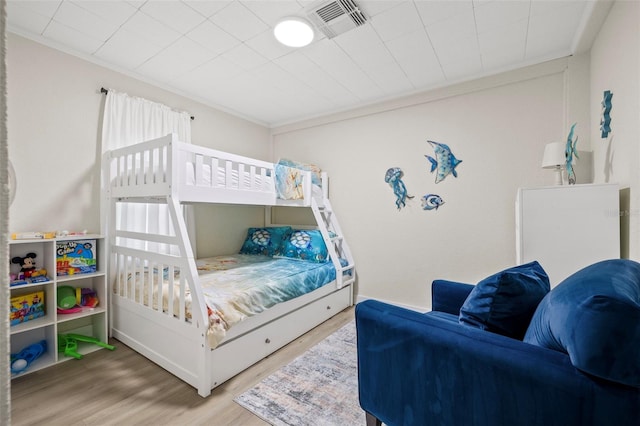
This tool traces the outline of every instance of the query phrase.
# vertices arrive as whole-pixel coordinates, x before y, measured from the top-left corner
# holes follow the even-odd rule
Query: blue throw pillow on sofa
[[[615,382],[640,388],[640,264],[631,260],[618,259],[600,262],[582,269],[566,279],[550,292],[540,304],[536,311],[523,341],[529,343],[567,353],[573,365],[580,370],[592,375]]]
[[[521,340],[525,334],[530,321],[539,303],[550,290],[550,284],[548,276],[542,267],[537,261],[506,269],[484,279],[477,284],[471,292],[460,309],[459,322],[463,324]]]

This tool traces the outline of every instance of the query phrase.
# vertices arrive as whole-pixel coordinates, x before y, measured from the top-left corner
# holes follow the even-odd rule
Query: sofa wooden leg
[[[371,414],[367,412],[365,412],[366,416],[366,426],[381,426],[382,424],[382,422],[374,416]]]

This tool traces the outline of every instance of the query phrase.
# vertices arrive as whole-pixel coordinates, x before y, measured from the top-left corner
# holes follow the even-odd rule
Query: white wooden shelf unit
[[[12,378],[33,372],[72,358],[58,352],[58,335],[72,333],[93,337],[103,342],[108,342],[108,296],[106,284],[106,249],[103,236],[94,234],[87,234],[47,239],[35,239],[13,240],[9,242],[11,259],[15,256],[24,256],[28,253],[36,253],[36,269],[46,268],[48,281],[10,286],[11,298],[40,291],[44,292],[45,315],[10,327],[11,353],[17,353],[28,346],[43,340],[47,341],[47,351],[33,362],[24,372],[12,374]],[[88,273],[57,276],[56,265],[56,252],[57,242],[95,240],[96,245],[97,269],[96,273]],[[67,314],[57,313],[57,292],[60,286],[71,286],[77,288],[90,288],[96,293],[99,303],[95,308],[84,308],[81,312]],[[86,354],[102,348],[89,343],[78,342],[78,354]],[[11,264],[11,272],[19,271],[21,266]],[[10,285],[9,277],[5,277],[5,285]]]

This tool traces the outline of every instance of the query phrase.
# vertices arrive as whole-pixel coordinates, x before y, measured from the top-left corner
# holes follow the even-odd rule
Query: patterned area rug
[[[235,398],[236,402],[253,413],[274,426],[301,426],[305,425],[322,426],[345,426],[365,424],[365,415],[358,402],[356,336],[355,324],[353,321],[338,330],[287,365],[252,388]]]

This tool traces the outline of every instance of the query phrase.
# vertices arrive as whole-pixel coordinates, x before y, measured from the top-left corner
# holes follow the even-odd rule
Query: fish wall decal
[[[436,177],[435,182],[436,184],[442,181],[450,174],[457,178],[456,167],[463,161],[456,158],[449,147],[445,144],[428,140],[427,142],[433,146],[435,154],[435,158],[428,155],[424,155],[431,162],[431,172],[436,171]]]
[[[398,209],[399,210],[406,205],[406,199],[409,198],[410,199],[415,197],[408,195],[406,187],[402,180],[403,174],[402,170],[398,167],[392,167],[387,170],[385,176],[385,182],[391,186],[396,197],[395,203]]]
[[[421,198],[422,210],[431,210],[435,209],[437,210],[440,206],[444,204],[443,199],[439,195],[433,194],[426,194]]]

